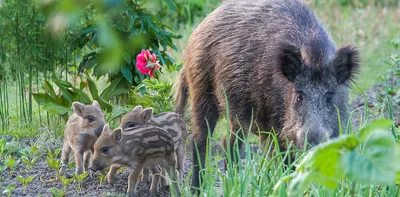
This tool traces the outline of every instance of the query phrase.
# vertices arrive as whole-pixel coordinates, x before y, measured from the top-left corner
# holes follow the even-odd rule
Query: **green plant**
[[[74,175],[73,175],[75,180],[77,181],[78,189],[80,191],[82,190],[83,182],[86,177],[87,177],[88,173],[88,171],[85,172],[81,174],[78,174],[80,175],[74,173]]]
[[[73,180],[73,178],[67,178],[63,176],[60,176],[60,180],[63,186],[63,190],[66,191],[67,187]]]
[[[57,157],[61,150],[59,149],[54,150],[54,152],[49,149],[48,150],[46,158],[46,161],[48,166],[50,170],[54,170],[57,178],[61,177],[60,176],[59,171],[60,166],[60,162],[57,158]]]
[[[145,107],[152,107],[155,113],[157,113],[169,111],[173,111],[174,107],[173,102],[174,104],[174,99],[172,90],[173,88],[173,82],[169,80],[164,80],[152,78],[149,78],[142,81],[142,84],[138,86],[132,91],[130,96],[131,98],[130,104],[135,105],[141,105]],[[182,65],[173,64],[170,69],[165,69],[164,72],[168,72],[169,74],[176,70],[179,70]]]
[[[5,190],[4,189],[2,193],[8,196],[9,197],[11,196],[12,192],[15,188],[15,186],[13,185],[8,185]]]
[[[6,148],[6,139],[2,138],[4,139],[0,139],[0,157],[3,158],[4,158],[4,157],[3,153],[4,155]]]
[[[52,194],[53,197],[64,197],[66,194],[65,190],[55,188],[55,187],[51,188],[47,190]]]
[[[318,183],[328,188],[335,189],[342,182],[344,177],[351,181],[367,184],[394,184],[400,182],[400,166],[397,164],[400,163],[400,146],[386,129],[392,125],[393,121],[383,120],[374,121],[363,128],[357,133],[342,136],[338,139],[333,140],[317,147],[305,155],[294,173],[282,178],[276,188],[283,182],[291,180],[289,191],[289,195],[297,196],[302,195],[306,187],[313,181]]]
[[[14,171],[14,168],[17,166],[20,161],[21,160],[15,160],[11,155],[7,155],[9,156],[5,159],[4,164],[5,164],[7,169],[8,169],[10,173],[11,175]]]
[[[39,155],[37,155],[39,149],[37,147],[33,146],[28,149],[24,149],[20,151],[21,157],[21,161],[27,165],[29,171],[30,170],[31,170],[35,163],[39,160],[41,156]]]
[[[24,190],[28,189],[27,188],[27,185],[31,182],[32,182],[35,177],[36,176],[30,176],[26,178],[25,178],[21,176],[17,176],[18,181],[20,181],[23,185]]]
[[[100,173],[96,176],[99,178],[99,185],[103,185],[107,178],[107,175]]]

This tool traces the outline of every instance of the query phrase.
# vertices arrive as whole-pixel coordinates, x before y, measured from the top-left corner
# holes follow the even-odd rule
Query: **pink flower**
[[[161,67],[156,59],[156,55],[155,54],[151,54],[149,50],[142,50],[140,54],[136,56],[136,66],[141,73],[144,74],[149,74],[151,78],[152,76],[153,78],[153,72]]]

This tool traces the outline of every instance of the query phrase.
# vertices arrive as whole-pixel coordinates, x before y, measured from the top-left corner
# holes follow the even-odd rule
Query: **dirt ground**
[[[3,191],[7,185],[12,184],[16,186],[16,189],[12,192],[12,196],[52,196],[48,189],[53,187],[62,188],[62,184],[59,180],[55,180],[55,172],[49,170],[46,161],[45,156],[43,156],[30,171],[25,170],[25,165],[21,161],[11,176],[7,169],[3,174],[0,180],[0,185],[2,185],[1,191]],[[127,189],[127,178],[129,173],[129,169],[123,169],[118,175],[118,179],[116,184],[112,186],[108,184],[106,180],[101,185],[96,173],[93,177],[87,177],[84,182],[82,190],[79,190],[75,181],[68,185],[66,192],[66,196],[124,196]],[[373,119],[384,116],[387,117],[386,113],[388,109],[382,108],[383,101],[380,97],[386,92],[384,84],[378,84],[366,92],[367,96],[369,115],[368,119]],[[359,127],[364,113],[364,99],[361,95],[352,101],[350,107],[353,112],[352,115],[353,128]],[[400,88],[399,77],[389,82],[394,87],[393,90],[391,103],[393,107],[394,120],[399,120],[400,116],[399,112],[400,98]],[[29,184],[25,191],[22,185],[16,178],[17,174],[25,177],[33,175],[35,176],[34,181]],[[140,182],[138,186],[139,191],[137,196],[151,196],[148,190],[151,185]],[[185,163],[185,173],[184,177],[186,178],[192,164],[189,153]],[[156,196],[170,196],[168,188],[161,188]],[[35,139],[26,139],[19,142],[28,145],[30,145]],[[72,167],[67,169],[67,177],[71,177],[74,171],[74,167]],[[58,139],[54,144],[62,144],[62,139]],[[220,150],[219,144],[215,144],[214,150]],[[223,168],[223,162],[221,162],[221,168]],[[72,155],[70,160],[73,160]],[[9,137],[7,140],[11,140]]]

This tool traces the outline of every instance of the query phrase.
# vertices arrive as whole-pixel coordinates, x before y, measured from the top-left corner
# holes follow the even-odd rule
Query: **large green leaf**
[[[56,114],[58,115],[62,115],[66,114],[71,111],[72,111],[72,109],[52,103],[48,103],[44,105],[44,109],[50,113]]]
[[[41,93],[32,93],[33,96],[36,102],[40,105],[44,105],[50,102],[53,103],[55,102],[55,100],[47,94]]]
[[[122,74],[126,80],[127,79],[132,85],[133,81],[133,77],[131,71],[128,67],[124,66],[122,66],[121,70]]]
[[[90,77],[88,73],[86,73],[88,86],[93,99],[97,99],[99,98],[97,86],[94,82]]]
[[[393,123],[393,121],[385,119],[380,119],[382,120],[377,120],[373,121],[361,129],[360,130],[357,135],[358,135],[359,142],[360,141],[364,141],[367,136],[372,132],[379,131],[377,130],[381,131],[386,129],[390,127]]]
[[[104,100],[110,100],[113,96],[117,96],[121,94],[128,93],[130,89],[129,87],[130,87],[129,83],[122,77],[120,77],[118,78],[113,80],[109,86],[105,89],[104,89],[100,95],[100,99],[101,98]]]
[[[62,96],[71,103],[74,101],[75,94],[70,90],[74,88],[73,87],[69,82],[58,79],[54,74],[52,78],[53,81],[59,88],[62,93]]]
[[[344,154],[343,159],[343,164],[342,165],[346,175],[352,180],[363,183],[368,184],[394,184],[396,180],[396,175],[400,170],[400,158],[399,149],[392,135],[387,132],[383,131],[377,131],[379,132],[374,132],[367,136],[366,140],[364,144],[364,149],[361,153],[353,151]]]
[[[44,80],[45,86],[50,95],[54,98],[57,96],[52,86],[47,79]]]

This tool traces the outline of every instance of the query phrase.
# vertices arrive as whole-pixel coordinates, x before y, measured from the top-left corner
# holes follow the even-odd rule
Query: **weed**
[[[47,153],[46,160],[48,166],[50,170],[54,170],[56,175],[56,178],[58,178],[60,177],[59,170],[60,166],[60,162],[57,158],[57,157],[60,152],[60,150],[58,149],[54,150],[54,152],[52,152],[49,148]]]
[[[24,149],[20,151],[21,157],[21,161],[27,165],[28,170],[31,170],[32,168],[35,164],[41,157],[40,155],[37,155],[38,150],[39,150],[36,146],[32,146],[32,147],[28,149]]]
[[[30,176],[26,178],[25,178],[21,176],[17,176],[18,181],[20,181],[23,185],[24,190],[28,189],[27,188],[27,185],[31,182],[32,182],[35,177],[36,176]]]
[[[10,174],[11,176],[14,171],[14,168],[17,166],[20,161],[21,160],[16,160],[10,155],[9,155],[4,162],[4,165],[5,163],[7,169],[9,170]]]
[[[13,185],[8,185],[4,191],[2,193],[8,196],[9,197],[10,197],[12,193],[15,188],[15,186]]]
[[[82,191],[83,182],[86,177],[87,177],[88,173],[88,171],[85,172],[79,175],[74,173],[73,177],[74,175],[74,177],[77,182],[78,186],[78,190],[81,191]]]
[[[66,194],[65,190],[59,189],[54,187],[47,190],[52,194],[53,197],[64,197]]]
[[[66,190],[68,185],[73,181],[73,178],[67,178],[63,176],[60,176],[60,180],[63,186],[63,190]]]
[[[97,175],[99,179],[99,185],[103,185],[107,177],[105,174],[100,173]]]

